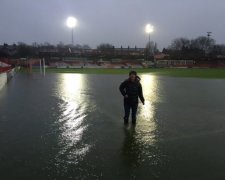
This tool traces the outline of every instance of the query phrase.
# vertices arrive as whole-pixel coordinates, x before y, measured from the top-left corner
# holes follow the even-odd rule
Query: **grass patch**
[[[131,70],[136,70],[139,74],[146,73],[150,73],[156,75],[168,76],[181,77],[187,77],[206,78],[216,78],[225,79],[225,69],[199,69],[191,68],[187,69],[175,68],[150,68],[148,69],[133,69]],[[52,68],[48,68],[47,70],[46,68],[46,73],[71,73],[90,74],[128,74],[131,69],[85,69],[64,69]],[[27,72],[27,70],[22,68],[19,72]],[[37,69],[33,69],[33,72],[39,72],[39,71],[38,67]]]

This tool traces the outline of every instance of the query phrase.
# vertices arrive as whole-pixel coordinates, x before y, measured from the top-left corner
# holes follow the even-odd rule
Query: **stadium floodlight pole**
[[[71,28],[72,32],[72,40],[71,41],[73,46],[74,44],[74,29],[77,24],[77,19],[76,18],[71,16],[72,17],[68,17],[66,23],[69,28]]]
[[[151,33],[155,32],[154,31],[154,26],[150,24],[147,24],[145,28],[145,31],[148,35],[148,39],[149,43],[148,41],[149,45],[149,54],[151,50],[150,51],[151,45],[150,46],[151,41],[150,43],[151,37]],[[147,57],[148,57],[148,56],[147,55]]]

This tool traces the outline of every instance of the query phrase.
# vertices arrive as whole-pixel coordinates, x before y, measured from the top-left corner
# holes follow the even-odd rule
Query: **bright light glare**
[[[154,31],[154,27],[150,24],[147,24],[145,30],[147,34],[149,34],[153,32]]]
[[[156,137],[157,126],[156,119],[156,104],[160,101],[159,96],[159,86],[157,77],[152,75],[146,74],[145,75],[141,75],[141,81],[144,95],[145,99],[145,104],[144,106],[140,106],[140,112],[139,117],[140,115],[139,123],[137,129],[137,131],[140,126],[140,131],[146,133],[143,133],[140,139],[146,144],[150,144],[150,145],[155,143]]]
[[[69,28],[74,28],[77,24],[77,19],[73,17],[68,17],[66,23]]]

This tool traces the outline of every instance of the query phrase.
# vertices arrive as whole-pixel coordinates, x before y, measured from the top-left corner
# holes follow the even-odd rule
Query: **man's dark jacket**
[[[133,82],[129,79],[128,79],[121,83],[121,84],[119,88],[121,93],[124,97],[124,102],[126,103],[133,104],[137,104],[138,102],[138,96],[143,104],[144,102],[145,101],[143,96],[142,87],[140,81],[140,79],[139,78],[135,78],[137,79]],[[129,98],[125,98],[125,95],[129,96],[127,97]]]

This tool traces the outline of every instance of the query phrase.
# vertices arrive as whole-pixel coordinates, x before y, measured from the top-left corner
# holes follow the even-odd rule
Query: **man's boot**
[[[124,118],[124,124],[128,124],[128,118]]]
[[[136,119],[132,119],[132,124],[135,125],[136,125]]]

